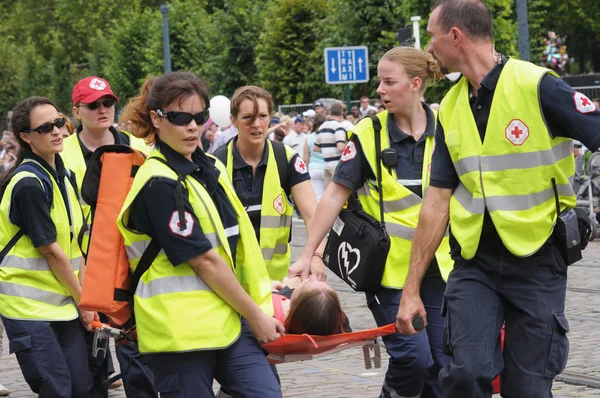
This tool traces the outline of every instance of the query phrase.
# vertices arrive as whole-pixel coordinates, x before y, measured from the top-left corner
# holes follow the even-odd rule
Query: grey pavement
[[[570,324],[570,355],[564,377],[570,381],[583,382],[600,387],[600,355],[597,351],[600,345],[600,241],[593,241],[584,254],[584,259],[570,268],[567,297],[566,311]],[[289,363],[278,365],[284,397],[378,397],[387,366],[387,355],[382,349],[382,367],[378,369],[365,369],[361,348],[351,348],[335,354],[308,361]],[[338,291],[343,307],[349,318],[354,331],[375,327],[370,311],[367,309],[363,294],[355,292],[329,272],[327,281]],[[10,389],[12,398],[34,397],[23,379],[14,355],[8,355],[8,342],[4,335],[3,355],[0,361],[0,383]],[[553,391],[555,397],[589,397],[600,398],[600,388],[581,386],[555,381]],[[306,234],[302,224],[295,220],[294,225],[292,248],[293,259],[298,257],[306,238]],[[110,392],[110,397],[125,397],[123,387]]]

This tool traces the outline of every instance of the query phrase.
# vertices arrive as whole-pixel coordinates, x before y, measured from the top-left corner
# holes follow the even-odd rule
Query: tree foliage
[[[427,46],[426,27],[431,1],[412,0],[168,0],[172,70],[191,70],[209,83],[211,95],[222,94],[229,97],[238,86],[257,83],[269,90],[279,104],[310,102],[319,97],[343,97],[342,86],[324,84],[323,52],[325,47],[352,45],[367,45],[370,53],[370,83],[351,85],[353,99],[365,94],[376,98],[378,56],[398,43],[394,37],[397,29],[412,25],[409,17],[420,14],[421,45]],[[163,54],[161,0],[13,0],[0,2],[0,115],[5,115],[17,102],[31,95],[45,95],[53,99],[63,111],[71,109],[71,89],[78,79],[92,74],[105,77],[124,104],[128,98],[136,95],[142,82],[150,75],[160,75],[164,69]],[[568,51],[574,61],[570,73],[600,71],[600,3],[596,0],[528,0],[531,61],[538,62],[543,49],[543,39],[549,29],[567,37]],[[518,33],[515,0],[485,0],[494,15],[494,37],[496,48],[507,56],[518,56]],[[445,79],[427,91],[428,99],[438,101],[452,84]]]

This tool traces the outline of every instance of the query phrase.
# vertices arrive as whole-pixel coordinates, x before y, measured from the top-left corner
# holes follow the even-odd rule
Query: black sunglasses
[[[64,126],[66,122],[65,118],[59,118],[50,123],[46,123],[41,125],[36,128],[33,129],[23,130],[24,133],[36,132],[40,134],[45,134],[49,133],[53,131],[55,126],[60,129]]]
[[[109,108],[113,106],[114,105],[116,101],[113,99],[106,99],[103,101],[97,101],[87,104],[81,104],[81,105],[86,107],[90,110],[96,110],[100,108],[100,105],[104,105],[105,108]]]
[[[209,116],[209,110],[207,109],[201,112],[194,114],[183,112],[174,111],[166,112],[160,109],[155,111],[161,117],[166,117],[169,122],[175,125],[180,126],[186,126],[194,119],[197,125],[201,125],[205,124],[208,120]]]

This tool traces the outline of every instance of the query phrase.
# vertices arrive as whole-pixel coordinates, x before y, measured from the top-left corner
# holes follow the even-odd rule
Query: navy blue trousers
[[[1,317],[9,340],[10,352],[15,354],[24,377],[33,392],[39,394],[39,398],[55,398],[90,397],[92,388],[92,377],[88,366],[88,362],[84,329],[79,320],[65,321],[35,321],[15,320]]]
[[[568,354],[568,324],[564,314],[567,274],[567,268],[557,248],[551,243],[546,243],[537,253],[527,258],[517,258],[500,244],[490,248],[482,245],[472,260],[456,259],[455,266],[449,277],[444,303],[446,318],[444,349],[453,356],[451,363],[439,372],[445,398],[492,397],[491,382],[496,375],[501,374],[501,392],[503,397],[551,398],[552,379],[564,369]],[[500,348],[499,336],[503,321],[506,325],[504,354]]]
[[[161,398],[181,398],[214,397],[212,386],[214,378],[227,389],[230,395],[237,398],[282,398],[281,388],[271,368],[266,359],[264,352],[252,334],[246,321],[242,319],[242,331],[238,340],[229,347],[224,349],[175,353],[148,354],[147,357],[155,379],[155,387],[160,394]]]
[[[154,387],[154,378],[145,358],[139,353],[137,342],[129,342],[124,344],[117,344],[115,348],[121,371],[125,391],[128,398],[158,398],[158,394]]]
[[[442,392],[438,377],[439,370],[450,362],[450,358],[443,353],[442,346],[442,333],[444,322],[441,312],[444,290],[447,284],[440,278],[424,278],[421,287],[421,298],[426,308],[428,325],[425,331],[413,336],[394,334],[383,337],[383,341],[390,357],[382,391],[380,396],[385,398],[402,397],[441,398]],[[395,322],[403,290],[383,288],[375,294],[367,293],[367,303],[378,326],[383,326]]]

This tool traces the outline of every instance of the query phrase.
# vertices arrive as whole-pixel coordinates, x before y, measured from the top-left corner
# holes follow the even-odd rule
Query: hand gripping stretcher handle
[[[419,331],[423,329],[424,327],[424,322],[423,318],[419,315],[418,314],[414,316],[412,320],[412,325],[415,330]]]

